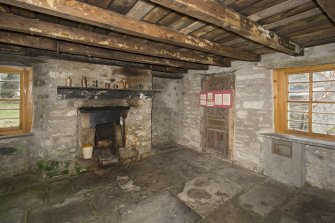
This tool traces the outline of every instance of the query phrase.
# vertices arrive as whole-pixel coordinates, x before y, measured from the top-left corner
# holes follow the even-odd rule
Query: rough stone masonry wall
[[[172,137],[173,141],[179,144],[192,149],[199,151],[201,150],[201,138],[200,129],[202,113],[202,109],[199,105],[199,93],[201,89],[201,74],[197,73],[189,73],[183,78],[183,82],[180,86],[179,84],[181,93],[180,98],[181,103],[177,105],[176,113],[172,122]]]
[[[153,101],[152,114],[152,141],[153,145],[158,145],[171,142],[172,140],[172,135],[174,130],[172,120],[174,120],[176,115],[178,115],[177,111],[177,107],[181,105],[181,100],[182,96],[181,91],[181,80],[175,80],[153,77],[153,89],[161,91],[154,95]]]
[[[290,56],[280,53],[272,54],[263,56],[261,62],[256,63],[242,62],[233,62],[231,68],[212,68],[205,72],[191,71],[185,75],[181,86],[183,94],[182,103],[178,108],[178,114],[172,122],[176,126],[173,129],[173,140],[178,143],[187,147],[197,150],[201,150],[200,135],[202,111],[198,104],[198,94],[201,88],[201,78],[202,74],[212,74],[228,72],[234,72],[236,76],[236,97],[234,100],[236,108],[235,147],[235,162],[240,165],[256,172],[263,172],[262,149],[264,143],[263,138],[257,133],[274,131],[273,117],[272,70],[277,68],[294,67],[316,65],[335,63],[335,44],[329,44],[327,45],[305,49],[305,56],[296,57]],[[319,187],[327,189],[334,190],[335,174],[334,158],[335,150],[331,150],[322,148],[306,147],[306,182]]]
[[[0,155],[0,176],[16,174],[29,171],[36,165],[37,160],[49,160],[53,159],[60,161],[73,160],[78,153],[78,120],[77,109],[81,107],[98,106],[132,106],[129,112],[127,120],[128,134],[127,147],[131,147],[133,143],[139,151],[140,156],[145,156],[149,154],[151,150],[151,99],[137,100],[79,100],[75,99],[67,100],[57,100],[57,86],[64,86],[66,77],[71,76],[74,86],[80,86],[80,81],[83,76],[87,77],[89,84],[94,80],[98,80],[102,87],[104,80],[114,78],[120,86],[120,79],[125,78],[129,81],[129,88],[135,89],[140,81],[145,89],[151,89],[152,85],[152,81],[151,72],[144,70],[136,70],[124,69],[116,67],[54,60],[49,60],[48,62],[36,65],[33,68],[34,79],[33,94],[34,107],[32,136],[21,138],[4,140],[0,139],[0,150],[4,147],[13,147],[17,148],[16,154],[8,155]]]

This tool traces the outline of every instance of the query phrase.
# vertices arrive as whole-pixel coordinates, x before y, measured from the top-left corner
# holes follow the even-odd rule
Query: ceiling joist
[[[42,63],[46,59],[57,59],[62,60],[79,62],[96,64],[116,66],[123,67],[129,67],[149,70],[162,72],[166,73],[165,75],[167,76],[171,73],[176,73],[180,74],[183,73],[187,73],[187,69],[173,67],[169,67],[157,65],[153,65],[137,63],[106,59],[99,58],[86,56],[76,55],[52,51],[16,46],[5,44],[0,43],[0,61],[18,61],[24,63]]]
[[[32,36],[23,34],[0,31],[0,42],[3,43],[16,45],[40,49],[45,50],[56,51],[56,52],[95,57],[116,60],[148,64],[152,64],[165,66],[178,67],[186,69],[207,70],[208,66],[207,65],[191,63],[180,61],[168,59],[159,58],[116,51],[94,47],[77,44],[49,39],[41,37]]]
[[[156,25],[133,19],[111,11],[100,8],[74,0],[4,0],[0,0],[0,3],[3,3],[35,11],[69,19],[75,21],[88,24],[95,26],[120,32],[157,41],[197,50],[231,58],[248,61],[259,61],[260,57],[256,54],[247,51],[237,50],[208,40],[178,32],[165,27]]]
[[[94,32],[86,31],[81,29],[69,27],[62,25],[37,20],[2,12],[0,12],[0,29],[20,32],[43,36],[53,38],[95,46],[128,52],[152,56],[185,61],[220,66],[230,66],[229,61],[223,58],[201,54],[195,54],[190,52],[186,52],[174,49],[176,47],[159,46],[151,45],[108,35],[101,34]]]
[[[279,51],[285,52],[290,55],[303,55],[303,48],[296,43],[287,38],[280,36],[274,32],[266,29],[252,20],[226,7],[217,1],[215,0],[149,0],[155,3],[159,4],[198,19],[218,26],[235,33],[243,37]]]

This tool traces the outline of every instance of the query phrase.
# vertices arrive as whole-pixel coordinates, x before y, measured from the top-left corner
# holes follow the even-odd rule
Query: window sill
[[[19,138],[30,137],[34,135],[33,133],[24,133],[26,134],[11,135],[4,136],[0,136],[0,141],[3,140],[12,139]]]
[[[285,134],[271,133],[260,133],[259,135],[270,138],[273,138],[287,141],[298,142],[307,145],[325,148],[328,149],[335,150],[335,142],[331,141],[323,140],[316,139],[303,137],[290,135]]]

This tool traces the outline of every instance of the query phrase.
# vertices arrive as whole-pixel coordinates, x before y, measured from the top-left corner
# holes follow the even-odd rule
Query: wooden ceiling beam
[[[29,47],[46,50],[54,51],[58,52],[78,55],[89,56],[100,58],[133,62],[139,63],[160,65],[165,66],[178,67],[186,69],[205,70],[209,69],[207,65],[192,63],[168,59],[147,56],[128,53],[106,49],[77,44],[61,41],[57,41],[41,37],[32,36],[23,34],[0,31],[0,42],[3,43]]]
[[[230,61],[224,58],[205,54],[195,54],[191,52],[186,52],[176,49],[176,47],[159,46],[152,44],[151,45],[130,40],[126,40],[121,38],[92,32],[57,24],[37,20],[14,15],[8,13],[0,12],[0,29],[26,33],[69,41],[84,44],[117,50],[139,54],[143,54],[151,56],[160,57],[177,60],[187,61],[189,62],[206,64],[218,66],[230,66]]]
[[[76,55],[64,53],[54,52],[56,51],[43,50],[12,45],[4,44],[0,43],[0,61],[8,61],[12,60],[17,61],[28,63],[42,63],[46,59],[55,59],[62,60],[79,62],[96,64],[116,66],[123,67],[129,67],[149,70],[162,72],[167,73],[176,73],[180,74],[183,73],[187,73],[187,69],[154,65],[145,64],[112,60],[86,56]]]
[[[198,19],[218,26],[235,33],[243,37],[259,43],[263,45],[288,54],[291,55],[303,55],[303,48],[288,38],[280,36],[274,32],[266,29],[254,21],[226,7],[217,1],[215,0],[149,0],[155,3],[159,4]]]
[[[333,0],[316,0],[316,1],[318,4],[327,15],[334,24],[335,24],[335,1]]]
[[[156,25],[130,18],[114,12],[73,0],[7,0],[0,0],[0,3],[3,3],[19,7],[68,19],[79,22],[112,30],[119,32],[161,42],[180,46],[214,54],[241,60],[252,61],[260,61],[260,56],[251,52],[238,50],[207,40],[178,32],[165,27]]]

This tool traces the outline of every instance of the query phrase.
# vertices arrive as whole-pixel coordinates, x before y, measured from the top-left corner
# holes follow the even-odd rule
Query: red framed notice
[[[202,91],[200,94],[200,106],[205,107],[225,108],[232,108],[233,92],[232,90],[213,90],[211,91]]]

